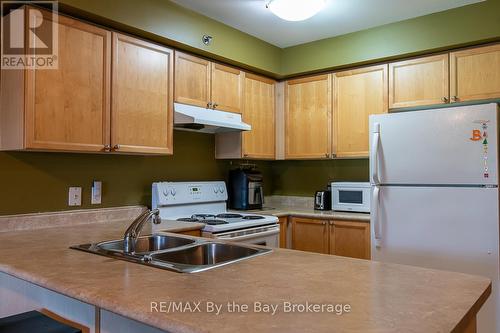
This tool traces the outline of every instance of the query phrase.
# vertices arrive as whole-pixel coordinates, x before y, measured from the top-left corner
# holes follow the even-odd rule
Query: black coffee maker
[[[242,210],[262,209],[264,201],[263,178],[262,174],[257,170],[250,168],[237,168],[239,169],[230,170],[228,183],[229,209]]]

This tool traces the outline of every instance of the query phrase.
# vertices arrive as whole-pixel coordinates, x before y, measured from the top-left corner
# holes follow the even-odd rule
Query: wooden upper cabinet
[[[89,24],[63,16],[58,16],[58,22],[59,44],[58,69],[26,69],[25,84],[25,134],[24,147],[18,148],[33,149],[71,151],[88,151],[92,152],[104,151],[105,145],[109,145],[109,106],[110,97],[109,93],[111,54],[111,32]],[[44,10],[38,9],[44,16],[44,20],[51,20],[52,14]],[[6,110],[4,112],[17,112],[22,115],[22,108]],[[13,79],[7,84],[15,84],[17,80]],[[22,94],[22,88],[18,87],[18,94]],[[23,73],[16,69],[14,72]]]
[[[371,259],[370,223],[366,222],[350,221],[333,221],[333,227],[330,228],[330,252],[335,255],[351,257],[362,259]]]
[[[331,75],[321,75],[305,78],[287,81],[285,89],[285,159],[306,159],[329,158],[331,150],[331,134],[332,84]]]
[[[253,158],[274,159],[275,155],[275,81],[263,77],[250,74],[246,74],[245,83],[243,121],[251,125],[252,129],[243,133],[243,157]]]
[[[203,107],[207,107],[211,97],[211,87],[211,64],[209,61],[193,56],[176,51],[175,54],[175,101],[178,102]]]
[[[238,69],[220,64],[214,63],[201,58],[175,51],[175,102],[181,103],[230,112],[241,113],[243,108],[243,97],[244,73]]]
[[[452,102],[462,102],[464,101],[500,98],[500,44],[464,50],[450,53],[450,94]]]
[[[212,69],[211,96],[212,108],[219,110],[238,113],[242,112],[243,97],[244,73],[238,69],[215,63],[212,63],[211,67]]]
[[[111,143],[113,151],[122,152],[172,154],[173,106],[173,51],[164,47],[118,33],[113,33],[113,40],[114,48],[113,57],[112,116]]]
[[[334,143],[333,152],[338,157],[363,157],[368,156],[369,150],[369,130],[368,125],[369,119],[369,115],[376,114],[380,114],[388,112],[388,82],[387,65],[377,65],[358,69],[339,72],[334,74],[335,95],[334,102],[334,112],[335,116],[334,127]],[[310,128],[316,128],[311,125]]]
[[[291,217],[292,225],[292,249],[327,254],[329,253],[329,240],[328,229],[329,231],[328,221],[324,220]]]
[[[393,63],[389,63],[389,108],[394,108],[411,107],[434,104],[441,104],[449,102],[449,54],[443,54]]]

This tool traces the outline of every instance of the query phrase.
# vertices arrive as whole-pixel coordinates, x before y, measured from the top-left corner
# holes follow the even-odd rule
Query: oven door
[[[367,213],[370,212],[370,202],[371,198],[370,194],[371,190],[369,187],[355,187],[351,188],[347,187],[332,187],[332,209],[336,211],[342,211],[363,212]]]
[[[202,236],[207,236],[212,238],[234,242],[238,242],[256,245],[260,245],[268,247],[275,248],[279,247],[279,237],[280,229],[279,225],[274,225],[270,226],[263,226],[234,231],[230,231],[222,233],[206,235],[205,234]]]

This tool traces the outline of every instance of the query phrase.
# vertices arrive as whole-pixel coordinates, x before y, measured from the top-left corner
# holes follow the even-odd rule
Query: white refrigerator
[[[466,273],[485,276],[492,280],[492,294],[478,315],[478,333],[500,332],[499,251],[498,135],[498,104],[477,105],[387,114],[370,116],[370,181],[372,185],[371,220],[372,260],[404,264]]]

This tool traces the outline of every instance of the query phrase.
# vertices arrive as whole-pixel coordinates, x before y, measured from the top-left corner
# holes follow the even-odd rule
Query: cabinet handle
[[[113,150],[119,150],[120,149],[120,145],[119,144],[115,144],[117,145],[114,145]]]
[[[217,108],[218,104],[216,103],[213,104],[213,109]]]
[[[104,145],[103,151],[104,150],[106,152],[112,151],[111,150],[111,146],[108,144]]]
[[[329,223],[331,226],[335,224],[334,223],[333,221],[329,221]]]
[[[328,158],[330,157],[330,154],[329,153],[325,153],[325,157]]]
[[[207,104],[207,108],[212,108],[212,102],[208,102]]]
[[[456,102],[459,101],[459,98],[456,96],[452,96],[451,99],[452,102]]]
[[[323,221],[322,224],[325,225],[327,224],[327,221]]]
[[[441,101],[442,99],[442,102],[447,103],[449,102],[449,99],[446,97],[442,97]]]

